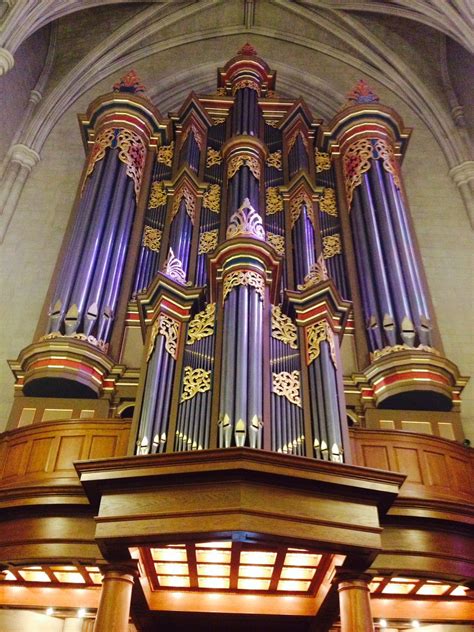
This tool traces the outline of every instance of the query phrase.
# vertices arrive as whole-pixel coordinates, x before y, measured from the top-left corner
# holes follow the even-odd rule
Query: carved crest
[[[229,239],[240,236],[254,237],[261,240],[265,240],[265,231],[264,231],[262,219],[256,210],[252,207],[248,198],[245,198],[242,204],[236,212],[232,216],[226,234],[227,239]]]

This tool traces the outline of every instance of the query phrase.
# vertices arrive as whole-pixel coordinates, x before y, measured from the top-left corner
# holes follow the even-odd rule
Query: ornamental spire
[[[247,43],[243,45],[237,54],[239,55],[248,56],[257,56],[257,52],[255,48],[249,43],[247,41]]]
[[[141,92],[145,92],[145,86],[140,83],[140,79],[135,70],[131,69],[127,74],[123,76],[120,80],[113,85],[113,92],[122,92],[135,94]]]
[[[347,95],[348,100],[358,104],[378,103],[380,100],[378,95],[372,90],[368,84],[364,79],[360,79],[352,90]]]

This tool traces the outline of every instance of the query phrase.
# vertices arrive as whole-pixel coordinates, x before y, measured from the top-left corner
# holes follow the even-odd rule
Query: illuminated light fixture
[[[419,588],[416,593],[418,595],[425,595],[440,596],[446,593],[449,589],[451,585],[443,584],[427,583]]]
[[[228,589],[230,584],[230,579],[221,577],[198,577],[198,584],[200,588],[219,589]]]
[[[420,629],[420,622],[417,620],[412,620],[411,623],[412,628],[418,629],[419,627]]]
[[[85,608],[80,608],[77,613],[77,617],[79,618],[83,618],[85,617],[87,613]]]
[[[85,570],[91,573],[100,573],[100,571],[99,567],[93,566],[87,566]]]
[[[245,590],[268,590],[270,585],[270,579],[254,579],[238,578],[238,589]]]
[[[229,564],[231,559],[231,550],[216,550],[196,550],[196,556],[197,562],[200,563]]]
[[[317,569],[314,568],[285,567],[281,571],[281,579],[298,580],[312,580]]]
[[[466,595],[467,587],[462,586],[458,586],[452,591],[450,596],[458,596],[465,597]]]
[[[256,578],[271,578],[273,570],[273,567],[257,566],[239,566],[239,577]]]
[[[54,614],[54,609],[52,607],[48,607],[46,610],[46,615],[51,616]]]
[[[17,581],[17,579],[14,574],[9,571],[8,570],[2,573],[2,578],[7,581]]]
[[[185,576],[164,576],[160,575],[158,578],[160,586],[166,587],[181,588],[188,588],[190,585],[190,581],[189,577]]]
[[[156,572],[160,575],[189,575],[188,563],[155,563]]]
[[[18,571],[19,573],[25,581],[39,582],[43,582],[50,583],[51,581],[47,573],[41,570],[36,570],[36,568],[42,568],[40,567],[31,567],[31,568]]]
[[[216,564],[198,564],[197,567],[198,575],[205,576],[222,576],[226,577],[230,575],[230,565]]]
[[[210,548],[214,549],[231,548],[233,542],[229,541],[216,541],[214,542],[200,543],[196,544],[196,548]]]
[[[380,619],[379,622],[379,626],[384,629],[387,628],[388,625],[386,619]]]
[[[166,562],[164,561],[173,562],[187,562],[187,553],[185,549],[173,548],[158,548],[156,549],[151,549],[152,556],[155,561]]]
[[[285,559],[285,566],[307,566],[314,567],[318,565],[321,559],[321,555],[305,553],[287,553]]]
[[[242,551],[240,557],[240,564],[259,565],[274,565],[276,557],[276,552],[256,551]]]
[[[278,581],[278,591],[306,591],[309,589],[310,583],[309,581],[284,580]]]
[[[101,585],[102,583],[103,578],[101,573],[89,573],[90,578],[93,583],[97,585]]]
[[[54,575],[60,583],[65,583],[84,584],[85,580],[80,573],[76,572],[54,572]]]

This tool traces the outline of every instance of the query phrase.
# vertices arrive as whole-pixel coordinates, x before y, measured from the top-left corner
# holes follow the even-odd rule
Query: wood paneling
[[[404,474],[408,476],[400,491],[400,498],[405,497],[434,500],[472,505],[474,501],[474,451],[455,442],[436,437],[399,431],[366,430],[350,429],[355,464],[370,467],[386,469]]]
[[[80,485],[73,465],[74,461],[122,456],[126,454],[130,425],[130,421],[118,420],[81,420],[74,421],[50,422],[20,428],[0,435],[0,487],[39,484],[43,485],[48,482],[62,482]]]

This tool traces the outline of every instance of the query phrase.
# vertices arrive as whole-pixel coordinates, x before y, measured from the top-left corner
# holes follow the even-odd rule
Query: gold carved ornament
[[[316,150],[315,155],[316,173],[320,173],[331,169],[331,159],[329,153],[323,152]]]
[[[298,290],[305,290],[329,279],[327,268],[322,254],[320,254],[317,260],[310,268],[310,270],[304,279],[304,284],[296,286]]]
[[[108,343],[93,336],[75,332],[71,334],[64,334],[60,332],[52,332],[43,336],[38,340],[43,341],[56,339],[60,338],[65,339],[73,339],[88,343],[96,347],[105,353],[108,351],[109,343]]]
[[[194,137],[195,141],[198,146],[200,151],[202,151],[203,141],[203,137],[201,131],[193,120],[187,127],[181,142],[181,146],[183,146],[190,133],[192,133]]]
[[[272,245],[275,250],[279,255],[284,256],[285,254],[285,238],[282,236],[271,232],[267,232],[267,240],[270,245]]]
[[[204,310],[196,314],[190,322],[188,326],[187,338],[186,345],[192,345],[197,341],[214,334],[214,326],[216,307],[216,303],[209,303]]]
[[[329,236],[323,237],[322,241],[323,249],[323,255],[325,259],[327,259],[342,253],[342,248],[341,239],[339,234],[335,234]]]
[[[391,346],[387,346],[381,349],[377,349],[372,353],[370,355],[371,360],[374,361],[380,358],[390,354],[405,351],[420,351],[437,355],[441,355],[439,351],[432,347],[425,345],[421,344],[415,347],[411,347],[406,344],[398,344]]]
[[[232,87],[232,94],[234,95],[240,89],[248,88],[253,90],[257,92],[258,96],[260,96],[260,88],[259,84],[255,81],[250,79],[242,79],[234,83]]]
[[[226,233],[227,240],[235,237],[242,236],[254,237],[261,240],[265,240],[265,231],[263,225],[262,219],[256,210],[252,206],[249,199],[245,198],[242,204],[237,211],[235,211],[231,217]]]
[[[294,145],[298,136],[298,134],[301,138],[305,148],[307,152],[308,150],[308,143],[306,138],[301,129],[297,130],[295,130],[291,136],[288,142],[288,152],[290,152]]]
[[[186,280],[186,274],[183,268],[182,263],[174,254],[172,248],[170,248],[168,257],[164,265],[163,272],[165,275],[183,285],[190,285]]]
[[[149,361],[154,351],[156,339],[158,335],[163,335],[165,339],[165,349],[176,361],[177,355],[177,349],[180,330],[181,326],[180,322],[169,316],[164,314],[160,314],[153,324],[152,327],[146,361]]]
[[[211,386],[211,371],[207,371],[201,368],[194,369],[190,366],[184,367],[183,390],[181,398],[181,402],[191,399],[198,393],[203,393],[210,390]]]
[[[334,335],[332,330],[326,321],[321,321],[307,327],[305,331],[306,335],[307,355],[307,365],[309,365],[320,356],[320,346],[323,341],[327,342],[329,346],[331,358],[335,368],[337,368],[336,352],[335,345]]]
[[[213,126],[216,126],[225,122],[227,118],[223,117],[213,117],[212,122],[213,122]]]
[[[266,165],[274,168],[280,171],[282,171],[282,154],[281,149],[277,151],[269,154],[269,155],[266,161]]]
[[[256,157],[246,153],[241,153],[233,157],[232,157],[228,164],[227,171],[227,176],[229,180],[235,175],[242,166],[247,166],[256,179],[260,180],[260,164]]]
[[[223,292],[223,299],[224,301],[233,288],[240,286],[249,286],[254,287],[262,300],[264,302],[265,290],[265,281],[257,272],[245,270],[247,271],[233,271],[226,275],[224,279]]]
[[[293,198],[290,203],[290,210],[291,228],[293,228],[301,213],[302,207],[304,204],[306,207],[306,211],[314,229],[316,225],[315,222],[315,217],[314,212],[313,203],[309,195],[304,191],[300,191],[298,195]]]
[[[159,252],[161,244],[162,235],[162,231],[147,225],[146,224],[144,228],[143,241],[143,246],[154,252]]]
[[[217,246],[218,242],[218,229],[217,229],[205,232],[202,232],[199,237],[198,255],[209,253],[214,251]]]
[[[283,211],[284,207],[283,198],[280,193],[278,187],[268,187],[266,190],[266,215],[272,215]]]
[[[163,182],[153,182],[151,188],[149,201],[148,208],[153,209],[157,208],[167,203],[167,193]]]
[[[392,147],[385,141],[381,139],[376,139],[372,142],[368,139],[359,139],[349,146],[345,152],[343,158],[343,166],[346,194],[349,209],[350,208],[355,188],[361,184],[362,180],[362,175],[371,168],[371,159],[382,159],[382,163],[385,170],[392,175],[394,183],[400,189],[400,183],[399,168]]]
[[[206,167],[209,168],[215,165],[220,165],[222,162],[222,157],[221,152],[210,147],[207,148]]]
[[[289,402],[294,404],[299,407],[302,407],[300,392],[300,371],[295,370],[290,373],[285,371],[278,373],[272,373],[272,392],[277,395],[285,397]]]
[[[210,184],[206,192],[203,197],[203,207],[215,213],[220,213],[220,199],[221,189],[219,184]]]
[[[224,87],[218,87],[215,94],[218,96],[226,96],[227,92],[226,88]]]
[[[326,213],[331,216],[335,217],[339,216],[338,215],[335,190],[333,188],[325,187],[323,190],[323,195],[319,202],[319,206],[320,210]]]
[[[174,140],[168,145],[159,147],[158,152],[157,158],[158,162],[167,166],[170,167],[172,166],[172,163],[174,151]]]
[[[297,349],[297,329],[294,323],[289,317],[282,313],[281,307],[279,306],[272,305],[271,336],[275,339],[279,340],[288,345],[293,349]]]
[[[184,199],[186,211],[192,223],[194,224],[195,208],[195,200],[194,196],[188,187],[185,185],[176,193],[174,197],[173,202],[171,213],[171,222],[174,218],[177,213],[178,213],[181,201]]]
[[[126,174],[133,180],[136,199],[138,199],[145,160],[146,150],[145,144],[141,137],[133,131],[122,128],[115,128],[113,129],[107,129],[100,133],[97,137],[90,155],[86,174],[86,178],[93,172],[96,162],[103,159],[107,148],[111,147],[115,147],[119,150],[118,157],[121,162],[126,165]]]

